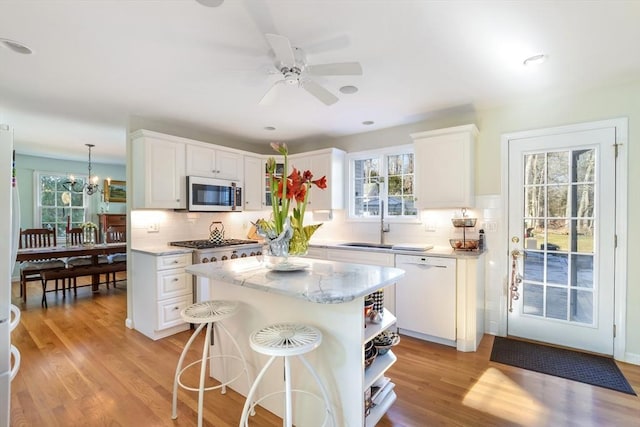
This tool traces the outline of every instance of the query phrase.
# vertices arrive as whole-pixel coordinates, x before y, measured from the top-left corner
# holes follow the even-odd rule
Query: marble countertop
[[[294,271],[278,271],[271,269],[258,257],[249,257],[222,262],[191,265],[186,268],[186,272],[199,276],[240,286],[244,286],[266,292],[275,293],[316,303],[331,304],[346,302],[362,297],[396,282],[404,274],[404,270],[391,267],[374,266],[301,258],[290,258],[289,263],[302,268]]]
[[[344,246],[343,243],[347,243],[349,242],[326,241],[311,241],[309,246],[311,247],[337,249],[353,251],[378,252],[386,253],[410,255],[456,258],[477,258],[486,251],[457,251],[448,246],[435,246],[432,248],[424,251],[416,250],[408,250],[388,248],[363,247],[349,246]]]
[[[192,253],[194,249],[168,245],[158,245],[156,246],[150,246],[132,247],[131,250],[134,251],[157,256],[170,255],[177,254]]]

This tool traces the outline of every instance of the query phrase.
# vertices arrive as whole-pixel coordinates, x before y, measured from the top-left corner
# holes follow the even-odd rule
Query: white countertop
[[[408,255],[427,256],[457,258],[477,258],[485,251],[457,251],[448,246],[435,246],[432,248],[425,251],[415,250],[410,250],[387,248],[364,247],[350,246],[345,246],[342,244],[347,242],[318,241],[314,242],[312,241],[309,246],[312,247],[337,249],[354,251],[379,252]]]
[[[158,256],[189,253],[192,253],[194,249],[168,245],[158,245],[156,246],[146,246],[131,248],[132,251]]]
[[[296,271],[277,271],[267,268],[266,264],[258,257],[249,257],[222,262],[191,265],[185,269],[188,273],[214,280],[252,288],[258,290],[292,297],[316,303],[329,304],[346,302],[362,297],[391,284],[404,275],[404,271],[396,268],[336,262],[304,258],[290,258],[290,263],[307,265],[307,267]]]

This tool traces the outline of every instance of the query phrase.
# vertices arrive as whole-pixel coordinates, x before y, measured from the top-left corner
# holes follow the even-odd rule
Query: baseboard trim
[[[636,365],[640,365],[640,354],[626,352],[625,355],[623,362],[632,364]]]

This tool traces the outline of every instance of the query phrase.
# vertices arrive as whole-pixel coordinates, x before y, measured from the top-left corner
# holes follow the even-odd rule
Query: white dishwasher
[[[396,285],[396,310],[397,326],[400,332],[410,336],[455,346],[456,334],[456,258],[444,258],[415,255],[398,255],[396,257],[396,267],[405,270],[406,274]]]

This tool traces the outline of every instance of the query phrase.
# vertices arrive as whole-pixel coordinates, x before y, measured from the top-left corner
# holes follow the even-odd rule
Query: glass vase
[[[288,246],[288,254],[291,256],[303,256],[307,255],[308,251],[309,241],[304,231],[296,228],[293,231],[293,236],[292,236]]]

